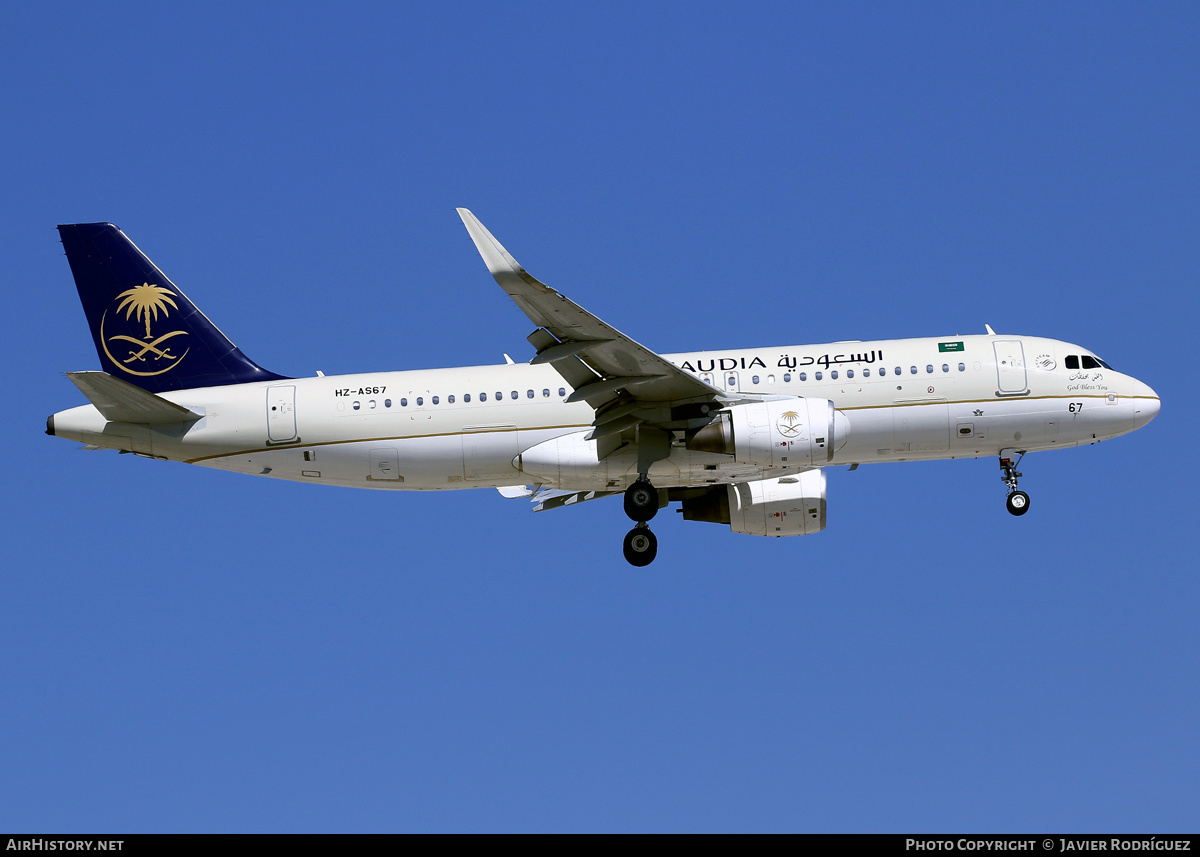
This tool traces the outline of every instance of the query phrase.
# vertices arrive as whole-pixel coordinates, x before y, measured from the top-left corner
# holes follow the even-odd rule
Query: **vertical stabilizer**
[[[284,377],[263,369],[241,352],[116,226],[110,223],[60,225],[58,228],[104,372],[154,393],[170,390],[276,380]]]

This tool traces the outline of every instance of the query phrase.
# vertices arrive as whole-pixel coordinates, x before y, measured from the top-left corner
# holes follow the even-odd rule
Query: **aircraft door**
[[[1022,343],[1018,340],[998,340],[993,343],[998,377],[998,392],[1002,395],[1019,395],[1028,391],[1026,367]]]
[[[295,385],[283,385],[268,387],[267,395],[268,443],[288,442],[297,438],[295,411]]]
[[[740,389],[738,372],[734,371],[728,371],[723,373],[722,380],[727,391],[736,391]]]

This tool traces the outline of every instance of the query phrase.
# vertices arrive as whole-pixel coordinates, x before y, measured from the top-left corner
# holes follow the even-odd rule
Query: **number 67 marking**
[[[1070,413],[1075,414],[1081,413],[1084,403],[1082,402],[1072,402],[1068,404],[1068,409]]]

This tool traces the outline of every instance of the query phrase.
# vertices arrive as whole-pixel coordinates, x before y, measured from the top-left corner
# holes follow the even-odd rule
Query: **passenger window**
[[[917,366],[912,366],[910,370],[911,374],[917,374],[918,370]]]
[[[369,409],[375,409],[376,407],[376,401],[374,400],[370,400],[368,404]]]
[[[359,401],[354,401],[352,404],[352,408],[357,411],[358,410],[359,410],[361,405]]]
[[[543,389],[543,394],[542,392],[543,397],[549,397],[550,395],[550,391],[547,387],[547,389]]]
[[[433,396],[431,400],[433,405],[438,405],[439,403],[439,397],[437,396]]]
[[[470,403],[471,401],[471,394],[464,394],[464,403]]]
[[[487,392],[483,392],[479,394],[479,398],[481,402],[486,402],[487,400]]]
[[[416,405],[418,406],[422,406],[423,404],[423,397],[417,397],[416,401]]]
[[[786,383],[790,383],[791,379],[791,373],[784,373],[783,377],[783,381]]]
[[[803,382],[807,380],[807,375],[805,372],[801,372],[798,376],[799,380]]]
[[[831,379],[835,381],[838,377],[838,371],[834,369],[831,373]]]
[[[520,397],[518,391],[514,390],[512,391],[511,392],[511,399],[516,400]]]
[[[447,401],[450,405],[451,404],[455,403],[455,395],[451,395],[447,397]]]
[[[566,396],[566,392],[565,388],[560,387],[558,391],[558,393],[560,397],[564,397]]]
[[[927,365],[927,373],[933,373],[934,369],[933,365]]]
[[[823,379],[823,374],[821,371],[817,371],[814,376],[815,380],[819,381]]]
[[[854,369],[847,370],[847,377],[852,379],[854,376],[854,371]]]
[[[869,368],[865,368],[864,370],[863,368],[863,373],[864,377],[870,377],[871,371]]]
[[[502,391],[497,391],[495,394],[495,400],[499,402],[503,400],[503,395]],[[514,396],[515,398],[515,393]]]
[[[959,363],[958,366],[958,371],[963,372],[965,371],[965,364],[963,363]]]
[[[406,398],[401,398],[400,402],[400,406],[403,407],[407,407],[408,402]]]
[[[390,399],[386,399],[385,398],[384,403],[385,408],[390,408],[392,405],[392,400]]]
[[[767,384],[771,384],[775,383],[775,379],[774,375],[768,375],[767,378]]]
[[[757,386],[760,382],[759,376],[755,375],[753,376],[752,377],[752,383]]]
[[[902,374],[902,368],[900,367],[895,367],[894,372],[897,376]]]
[[[532,399],[535,397],[535,393],[533,389],[529,389],[527,392],[527,398]]]
[[[948,373],[949,371],[949,365],[947,364],[943,364],[942,369],[943,373]]]
[[[1078,355],[1070,355],[1065,358],[1064,363],[1065,368],[1075,370],[1079,369],[1079,360]]]

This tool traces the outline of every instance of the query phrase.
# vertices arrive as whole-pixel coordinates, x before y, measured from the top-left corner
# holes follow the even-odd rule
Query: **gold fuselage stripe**
[[[193,464],[209,460],[285,449],[322,447],[352,443],[376,443],[423,438],[431,438],[463,435],[463,430],[423,434],[397,435],[311,442],[282,443],[273,446],[250,448],[229,452],[213,454],[190,459],[182,459],[186,463]],[[1101,399],[1108,399],[1107,395],[1088,394],[1081,395],[1030,396],[981,399],[935,400],[897,404],[864,405],[840,407],[835,404],[836,410],[847,411],[914,407],[932,405],[962,405],[1013,401]],[[567,424],[563,425],[497,428],[494,433],[521,431],[531,432],[564,429],[591,429],[591,424]],[[1147,397],[1127,397],[1135,400]],[[1157,397],[1145,400],[1160,401]]]

